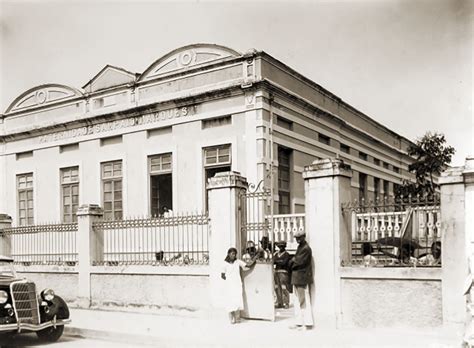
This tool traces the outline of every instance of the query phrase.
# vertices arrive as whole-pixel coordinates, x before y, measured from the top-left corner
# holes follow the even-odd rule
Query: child
[[[225,282],[225,290],[226,302],[225,307],[229,313],[229,317],[231,324],[235,324],[240,319],[240,310],[243,310],[243,301],[242,282],[240,274],[240,269],[249,270],[255,263],[255,258],[248,263],[246,263],[241,260],[237,259],[237,248],[230,248],[227,253],[223,270],[221,277]]]

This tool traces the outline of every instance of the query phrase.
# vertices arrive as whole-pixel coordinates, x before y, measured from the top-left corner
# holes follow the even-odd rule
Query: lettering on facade
[[[176,118],[191,116],[196,114],[196,105],[192,106],[187,106],[179,108],[175,108],[123,119],[98,124],[54,133],[41,136],[40,135],[39,142],[42,143],[77,137],[125,128],[169,120]]]

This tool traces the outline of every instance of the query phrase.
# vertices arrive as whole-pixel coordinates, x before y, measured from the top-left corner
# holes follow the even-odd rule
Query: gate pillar
[[[210,282],[211,292],[211,297],[214,307],[219,307],[219,293],[221,281],[220,276],[223,264],[227,251],[231,247],[236,247],[240,252],[241,238],[241,226],[242,222],[239,210],[239,202],[241,190],[246,190],[248,185],[246,179],[237,172],[231,171],[218,173],[213,177],[208,180],[207,186],[209,201],[210,235],[209,246]]]
[[[310,165],[305,167],[303,174],[305,182],[306,238],[313,252],[313,283],[310,290],[313,316],[316,327],[337,328],[341,318],[340,278],[339,271],[342,262],[350,262],[351,244],[351,234],[343,220],[341,204],[350,202],[351,194],[351,180],[352,174],[350,166],[345,164],[340,159],[324,159],[315,161]]]

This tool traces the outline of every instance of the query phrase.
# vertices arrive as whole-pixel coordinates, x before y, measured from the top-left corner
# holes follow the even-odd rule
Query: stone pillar
[[[344,223],[343,218],[341,204],[351,201],[351,168],[338,159],[315,160],[312,165],[306,166],[303,175],[305,182],[306,232],[308,242],[312,249],[314,262],[313,269],[313,284],[311,288],[312,309],[316,327],[337,328],[341,320],[340,276],[339,271],[342,262],[349,263],[351,252],[351,238],[349,224]]]
[[[236,247],[240,253],[241,247],[241,219],[239,209],[239,196],[242,191],[247,189],[247,180],[237,172],[227,172],[217,173],[214,177],[209,179],[207,186],[209,201],[210,234],[209,253],[211,295],[214,307],[219,307],[219,287],[221,270],[227,251],[230,247]]]
[[[78,291],[77,306],[84,308],[88,308],[91,303],[91,291],[90,278],[92,262],[94,260],[101,260],[103,251],[103,236],[96,235],[92,226],[93,222],[102,218],[103,214],[103,210],[98,205],[92,204],[80,205],[77,212],[78,222],[77,248],[78,256],[78,284]]]
[[[1,235],[0,242],[0,254],[6,256],[11,256],[11,240],[10,235],[6,235],[2,233]],[[8,228],[10,228],[12,224],[12,218],[7,214],[0,214],[0,233],[3,229]]]
[[[468,260],[468,267],[470,274],[465,286],[471,285],[470,290],[465,288],[464,290],[467,296],[467,308],[468,314],[465,329],[465,341],[472,345],[474,342],[474,288],[472,285],[474,273],[474,156],[466,159],[465,166],[463,172],[463,176],[465,188],[465,229],[467,236],[467,242],[466,249]],[[470,279],[471,284],[467,284]]]
[[[466,317],[465,299],[462,295],[465,282],[468,272],[467,252],[466,251],[467,237],[465,227],[465,191],[463,173],[463,167],[455,167],[449,169],[442,173],[439,180],[441,195],[440,210],[441,208],[442,260],[442,292],[443,324],[447,327],[455,329],[462,329]]]

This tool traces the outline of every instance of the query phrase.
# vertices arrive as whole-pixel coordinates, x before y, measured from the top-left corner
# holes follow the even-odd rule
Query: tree
[[[415,162],[409,165],[408,169],[416,175],[416,183],[409,182],[408,180],[404,180],[399,190],[396,194],[399,195],[433,194],[438,186],[434,181],[434,176],[439,176],[444,169],[449,165],[455,152],[454,148],[446,144],[446,140],[444,134],[427,132],[421,139],[417,139],[416,143],[409,146],[407,154],[415,158]]]

